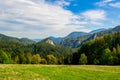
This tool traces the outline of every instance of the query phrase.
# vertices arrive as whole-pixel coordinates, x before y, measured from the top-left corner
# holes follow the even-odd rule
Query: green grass
[[[76,65],[70,65],[72,66],[66,65],[28,65],[12,64],[0,64],[0,80],[120,80],[120,66],[103,66],[87,65],[82,65],[84,66]]]

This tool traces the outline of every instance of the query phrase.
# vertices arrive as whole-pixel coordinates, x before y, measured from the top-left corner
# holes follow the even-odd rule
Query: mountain
[[[51,38],[47,38],[37,43],[43,43],[48,44],[54,46],[56,45],[53,40],[49,39]]]
[[[106,35],[111,33],[120,31],[120,25],[119,25],[115,27],[110,29],[105,29],[103,28],[91,31],[90,33],[80,32],[73,32],[68,35],[67,36],[62,38],[60,37],[56,38],[54,37],[50,37],[43,40],[42,41],[39,39],[40,40],[39,43],[41,41],[42,42],[46,40],[47,45],[49,43],[51,45],[57,45],[55,44],[66,47],[75,48],[81,45],[85,42],[87,42],[87,41],[96,39],[98,37]],[[36,42],[31,40],[30,39],[24,38],[19,39],[19,38],[12,37],[1,34],[0,35],[0,41],[9,42],[14,42],[26,44],[32,44]]]
[[[55,43],[49,38],[48,38],[44,40],[45,43],[55,46]]]
[[[89,35],[83,35],[85,36],[81,36],[76,38],[66,38],[62,40],[62,41],[58,43],[60,46],[71,47],[69,48],[74,48],[78,47],[81,43],[89,37]]]
[[[31,39],[36,42],[39,42],[43,39]]]
[[[47,38],[35,44],[36,46],[35,45],[36,51],[36,53],[38,53],[43,57],[44,57],[49,54],[52,54],[57,57],[60,56],[67,55],[71,53],[72,53],[71,49],[70,49],[63,47],[60,46],[54,43],[50,38]]]
[[[0,34],[0,41],[5,42],[13,42],[25,44],[31,44],[35,43],[35,42],[27,38],[21,38],[21,39],[13,37],[7,36],[3,34]]]
[[[66,36],[62,38],[63,37],[51,37],[53,36],[49,37],[49,38],[57,44],[61,43],[59,42],[66,40],[64,39],[75,38],[85,35],[89,34],[88,33],[82,32],[73,32],[71,33]]]
[[[85,32],[73,32],[71,33],[64,38],[76,38],[82,36],[89,34]]]
[[[120,31],[120,25],[117,26],[111,29],[102,29],[94,30],[89,33],[86,34],[88,35],[83,35],[79,36],[78,34],[78,37],[74,37],[70,38],[72,37],[68,38],[65,38],[58,44],[62,46],[75,48],[81,45],[85,42],[87,42],[87,41],[96,39],[98,37],[106,35],[111,33]],[[90,33],[91,33],[91,34],[90,35]]]
[[[73,32],[69,34],[65,37],[60,40],[57,44],[61,46],[70,47],[70,48],[73,47],[77,47],[78,45],[76,44],[81,44],[81,42],[85,39],[83,38],[87,38],[86,37],[89,33],[83,32]],[[78,40],[79,37],[82,37],[80,40]],[[84,37],[81,36],[86,36]]]
[[[35,42],[27,38],[23,38],[19,39],[20,42],[24,44],[31,44],[35,43]]]
[[[88,33],[92,34],[102,31],[107,30],[104,28],[100,28],[102,29],[97,29],[90,32]]]
[[[52,37],[49,37],[52,41],[56,43],[60,42],[63,38],[61,37],[56,37],[58,38],[54,37],[50,36]]]
[[[19,39],[18,39],[14,37],[10,37],[3,34],[0,34],[0,41],[8,42],[6,41],[11,42],[19,42]]]
[[[111,30],[113,31],[120,31],[120,25],[116,26],[116,27]]]

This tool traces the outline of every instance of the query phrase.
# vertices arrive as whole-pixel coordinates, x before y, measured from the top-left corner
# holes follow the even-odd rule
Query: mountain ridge
[[[120,25],[119,25],[117,26],[116,26],[113,28],[108,29],[101,31],[91,34],[81,36],[76,38],[71,38],[73,39],[70,38],[62,40],[59,44],[59,45],[67,47],[75,48],[80,46],[81,45],[85,42],[89,41],[90,40],[96,39],[98,37],[106,35],[111,33],[120,31]],[[78,42],[78,44],[75,43]]]
[[[101,29],[94,30],[88,33],[84,32],[76,32],[76,31],[71,33],[64,37],[59,37],[55,38],[57,37],[52,37],[52,36],[48,38],[51,39],[53,42],[54,43],[61,46],[75,48],[79,46],[85,42],[90,41],[88,40],[92,40],[98,37],[103,36],[107,34],[110,34],[111,33],[120,31],[120,25],[116,26],[114,28],[106,29],[101,28]],[[26,44],[32,44],[36,43],[36,42],[30,39],[26,38],[19,38],[7,36],[3,34],[0,33],[0,41],[16,42]],[[44,40],[45,39],[38,41],[40,42]]]
[[[5,35],[0,33],[0,41],[9,42],[13,42],[22,43],[26,45],[27,44],[34,44],[35,42],[30,39],[26,38],[19,38],[8,36]]]

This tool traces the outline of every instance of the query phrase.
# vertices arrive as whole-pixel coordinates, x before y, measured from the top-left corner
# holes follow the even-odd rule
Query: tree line
[[[72,49],[69,49],[64,47],[56,46],[58,45],[54,46],[52,45],[44,42],[40,42],[35,44],[25,45],[20,43],[14,42],[7,42],[1,41],[0,44],[0,63],[7,64],[7,63],[18,64],[64,64],[69,62],[67,62],[67,58],[71,53],[72,55]]]
[[[105,36],[99,37],[94,40],[91,40],[85,43],[77,49],[75,49],[75,51],[72,49],[67,48],[58,46],[53,46],[49,44],[42,42],[41,42],[34,44],[26,45],[14,42],[7,42],[1,41],[0,44],[0,63],[7,64],[7,63],[18,64],[87,64],[104,65],[120,65],[120,32],[116,32],[118,33],[113,33]]]
[[[120,63],[120,32],[116,32],[118,33],[113,33],[105,36],[99,37],[94,40],[91,40],[83,44],[78,51],[79,52],[77,52],[73,54],[73,58],[72,61],[73,59],[73,64],[80,64],[78,63],[83,64],[83,63],[86,64],[90,64],[105,65],[119,65]]]

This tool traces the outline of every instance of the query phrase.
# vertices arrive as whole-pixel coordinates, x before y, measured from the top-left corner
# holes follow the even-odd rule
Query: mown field
[[[120,80],[120,66],[103,66],[87,65],[70,65],[72,66],[66,65],[28,65],[12,64],[0,64],[0,80]]]

